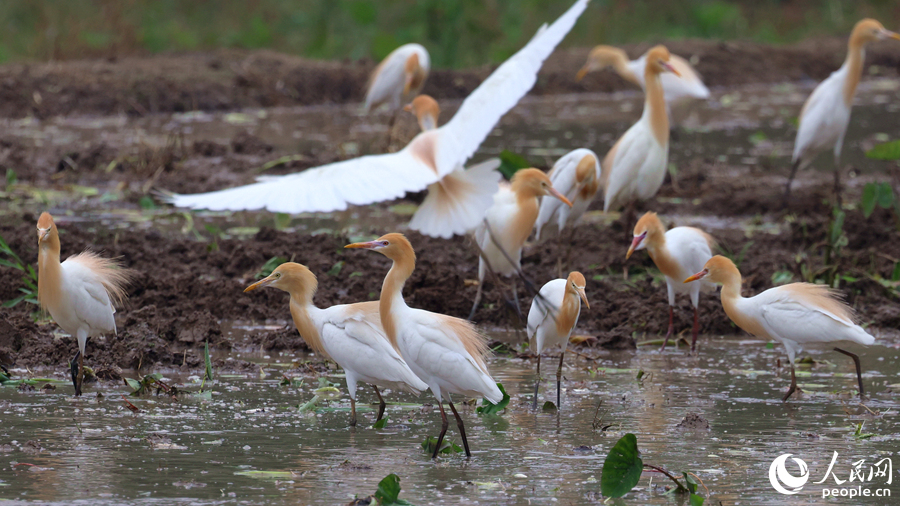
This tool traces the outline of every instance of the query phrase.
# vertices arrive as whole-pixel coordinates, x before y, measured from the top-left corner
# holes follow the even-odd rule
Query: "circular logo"
[[[772,487],[778,492],[782,494],[789,495],[797,494],[807,482],[809,478],[809,472],[807,464],[801,459],[792,457],[792,454],[782,454],[773,461],[769,470],[769,477]],[[800,471],[799,476],[792,475],[786,468],[786,460],[790,457],[798,466]]]

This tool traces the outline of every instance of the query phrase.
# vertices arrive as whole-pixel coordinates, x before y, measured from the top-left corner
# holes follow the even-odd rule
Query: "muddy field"
[[[129,303],[117,313],[118,335],[90,342],[87,359],[101,378],[117,379],[123,369],[166,367],[194,369],[202,366],[202,343],[224,351],[232,346],[258,347],[264,350],[301,349],[305,345],[293,329],[253,331],[246,342],[232,343],[223,331],[222,321],[286,321],[287,295],[274,289],[242,294],[266,260],[278,255],[306,264],[319,276],[319,306],[376,299],[389,264],[381,255],[340,249],[354,237],[385,233],[384,226],[367,226],[309,234],[264,227],[243,238],[217,238],[208,230],[188,233],[184,216],[172,213],[168,227],[76,220],[84,209],[103,209],[103,193],[116,193],[115,206],[137,214],[156,190],[196,193],[252,181],[262,163],[297,153],[242,130],[226,141],[188,141],[173,135],[164,146],[136,143],[129,148],[100,139],[84,142],[54,142],[40,146],[0,132],[0,169],[14,169],[19,183],[7,186],[0,235],[26,261],[37,259],[35,188],[98,188],[95,192],[52,201],[61,233],[63,258],[89,247],[115,257],[139,273],[129,291]],[[373,62],[309,62],[270,53],[219,52],[140,59],[7,66],[0,69],[0,116],[110,115],[355,102]],[[778,210],[786,170],[764,160],[754,167],[731,166],[709,153],[690,157],[672,154],[679,167],[676,185],[668,178],[656,201],[644,205],[664,215],[689,215],[719,219],[755,217],[755,224],[776,226],[777,233],[751,232],[743,225],[715,233],[725,252],[742,253],[746,296],[772,286],[774,273],[785,270],[801,281],[803,272],[823,269],[831,207],[831,175],[810,170],[799,177],[788,209]],[[665,285],[644,253],[624,262],[631,232],[623,229],[623,218],[589,219],[574,231],[569,266],[585,273],[591,310],[583,313],[576,333],[591,337],[579,347],[623,349],[666,332]],[[900,236],[890,213],[880,209],[868,220],[850,206],[844,228],[848,240],[834,268],[846,278],[840,287],[865,323],[882,339],[897,341],[900,312],[895,296],[869,274],[890,275],[900,250]],[[842,40],[828,39],[775,50],[752,44],[671,43],[672,52],[699,57],[697,67],[712,87],[821,78],[838,66]],[[418,254],[418,268],[405,289],[409,305],[465,318],[475,294],[476,254],[467,239],[436,240],[409,233]],[[24,303],[0,313],[0,358],[22,367],[49,366],[60,368],[75,352],[75,341],[54,337],[55,325],[34,318],[35,307]],[[626,84],[609,73],[594,74],[579,85],[572,78],[588,49],[565,51],[548,63],[534,91],[537,95],[623,89]],[[433,72],[425,91],[439,98],[462,98],[489,73],[486,69]],[[528,246],[522,267],[538,286],[556,276],[557,259],[564,251],[556,241]],[[704,335],[736,333],[713,295],[701,300],[700,321]],[[490,328],[511,325],[497,286],[488,282],[484,300],[494,306],[479,310],[476,321]],[[347,157],[340,149],[316,148],[270,172],[294,171]],[[866,56],[880,75],[894,75],[900,67],[900,48],[877,45]],[[0,302],[18,296],[20,271],[0,269]],[[686,299],[680,301],[675,328],[689,332],[692,311]],[[844,199],[856,203],[862,190],[858,181],[851,181]],[[520,285],[523,308],[526,312],[532,295]],[[389,215],[395,202],[374,206],[375,211]],[[411,118],[402,125],[401,137],[414,131]],[[354,136],[331,139],[331,146],[342,146]],[[602,155],[608,147],[601,143],[593,147]],[[599,198],[591,209],[603,209]],[[158,217],[159,207],[146,212]],[[629,50],[636,55],[646,47]]]

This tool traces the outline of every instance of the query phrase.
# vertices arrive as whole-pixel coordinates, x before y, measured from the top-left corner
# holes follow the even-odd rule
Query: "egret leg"
[[[563,348],[560,356],[560,360],[556,376],[557,380],[557,409],[559,409],[561,405],[561,386],[562,368],[565,352],[565,348]]]
[[[476,297],[467,320],[473,320],[482,297],[483,291],[483,280],[479,280],[479,284],[477,290]]]
[[[667,345],[669,339],[674,331],[674,311],[673,306],[669,306],[669,321],[668,330],[666,335],[664,339],[664,342],[660,350],[660,353],[664,351]]]
[[[539,354],[537,358],[537,378],[535,383],[534,392],[533,405],[533,409],[536,409],[537,405],[538,396],[540,381],[540,373],[541,355]]]
[[[860,398],[864,398],[864,389],[863,382],[861,376],[861,368],[860,361],[858,355],[852,353],[842,349],[838,348],[834,348],[834,351],[836,351],[852,358],[855,364],[858,382],[859,386],[859,390]]]
[[[795,176],[800,164],[800,158],[792,164],[790,175],[788,179],[782,201],[782,208],[786,208],[788,200],[790,198],[792,182]]]
[[[841,168],[837,161],[835,162],[834,181],[834,190],[837,208],[842,208],[841,181]]]
[[[691,351],[692,355],[696,349],[696,343],[698,335],[699,329],[699,315],[698,308],[694,306],[694,317],[692,333]]]
[[[512,290],[513,298],[515,305],[516,316],[520,322],[517,323],[521,324],[523,317],[517,291],[516,277],[512,278]]]
[[[78,383],[78,363],[80,355],[80,350],[76,350],[76,354],[70,362],[70,372],[73,385],[75,389],[75,395],[79,397],[80,393]]]
[[[386,152],[390,152],[392,144],[394,137],[394,132],[395,124],[399,115],[399,110],[395,110],[392,114],[391,118],[388,125],[389,129],[385,149]]]
[[[793,363],[791,365],[791,384],[789,389],[783,398],[783,402],[786,402],[789,397],[795,392],[797,388],[796,381],[795,371]]]
[[[431,459],[436,459],[439,451],[440,451],[443,440],[449,425],[449,422],[442,404],[442,400],[438,399],[438,406],[439,406],[442,419],[442,428],[437,441],[434,452]],[[455,414],[455,408],[454,411]]]
[[[386,406],[386,404],[377,386],[373,385],[376,395],[379,401],[379,408],[377,417],[376,422],[381,420],[383,416]]]
[[[454,415],[457,421],[458,428],[460,433],[467,458],[471,458],[471,454],[468,443],[463,422],[455,407],[452,402],[448,400],[448,404]]]
[[[355,401],[352,397],[350,400],[351,404],[351,413],[350,426],[354,428],[357,424],[356,403]]]

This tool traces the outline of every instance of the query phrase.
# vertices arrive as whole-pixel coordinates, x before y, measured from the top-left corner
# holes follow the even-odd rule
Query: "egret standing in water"
[[[588,309],[590,308],[585,291],[586,280],[580,272],[572,271],[566,279],[557,279],[547,282],[533,301],[528,316],[527,334],[529,338],[531,350],[537,355],[537,376],[532,407],[536,409],[540,380],[541,353],[545,350],[560,347],[560,360],[556,376],[557,382],[557,407],[561,407],[561,382],[563,361],[568,342],[580,315],[582,300]]]
[[[502,393],[488,371],[485,360],[489,352],[485,340],[470,322],[462,319],[409,307],[403,297],[403,286],[415,269],[416,255],[410,243],[402,234],[390,233],[373,241],[351,244],[344,247],[367,249],[381,253],[394,262],[384,281],[379,303],[379,310],[383,326],[392,344],[398,348],[415,374],[427,384],[437,400],[442,419],[442,427],[432,458],[436,458],[449,424],[443,405],[445,399],[456,419],[467,457],[471,457],[463,422],[449,395],[453,393],[474,397],[483,397],[495,405],[503,399]]]
[[[377,302],[368,302],[338,305],[323,309],[317,307],[311,302],[317,289],[317,277],[305,266],[290,261],[279,266],[268,276],[247,287],[245,292],[268,286],[290,293],[290,313],[299,333],[312,350],[334,360],[345,372],[351,404],[351,427],[357,424],[356,409],[357,381],[372,384],[379,402],[379,408],[376,421],[382,418],[386,405],[378,387],[398,389],[417,394],[429,387],[410,370],[405,361],[389,342],[380,321]]]
[[[841,301],[837,292],[824,285],[805,283],[794,283],[772,288],[752,297],[744,298],[741,294],[742,275],[732,261],[725,257],[718,255],[711,258],[702,270],[683,281],[688,283],[703,279],[722,285],[721,301],[726,314],[736,325],[754,336],[779,341],[785,346],[791,366],[791,386],[783,398],[785,402],[797,389],[794,365],[795,355],[806,346],[843,341],[867,345],[872,345],[876,339],[854,322],[853,310]],[[855,362],[860,397],[864,396],[859,356],[835,346],[833,350],[851,357]]]
[[[90,337],[116,333],[115,304],[121,304],[126,298],[125,288],[134,275],[133,271],[122,268],[117,261],[104,258],[91,251],[85,251],[60,262],[61,245],[57,228],[51,215],[45,211],[40,217],[37,224],[38,246],[38,298],[42,307],[47,309],[54,321],[67,333],[77,338],[78,351],[70,364],[71,374],[76,397],[82,395],[83,369],[86,343]]]
[[[835,170],[834,175],[834,191],[838,203],[840,203],[840,156],[844,139],[850,119],[852,106],[856,91],[862,75],[866,45],[877,40],[892,39],[900,40],[900,34],[886,30],[881,23],[873,19],[863,19],[856,24],[849,38],[847,56],[843,65],[816,87],[801,109],[798,130],[793,153],[791,172],[784,192],[783,205],[788,203],[792,182],[798,170],[807,167],[821,153],[829,149],[833,150]]]

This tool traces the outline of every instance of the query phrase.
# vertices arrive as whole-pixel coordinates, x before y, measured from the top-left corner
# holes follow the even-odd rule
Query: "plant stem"
[[[648,468],[663,474],[675,483],[679,490],[687,491],[688,489],[682,485],[678,479],[663,468],[648,464],[643,464],[643,468]]]

